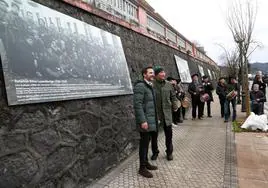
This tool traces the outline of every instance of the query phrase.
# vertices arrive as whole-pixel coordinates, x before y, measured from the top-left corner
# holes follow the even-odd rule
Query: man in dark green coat
[[[173,121],[172,116],[172,111],[177,111],[178,109],[178,104],[179,102],[176,96],[175,90],[174,89],[171,83],[165,80],[166,75],[164,69],[161,67],[157,67],[154,69],[155,73],[155,77],[154,86],[156,93],[156,98],[157,110],[158,118],[160,122],[160,126],[164,127],[166,149],[167,159],[168,160],[173,160],[173,154],[172,156],[173,151],[172,136],[172,125]],[[158,149],[154,150],[156,151],[153,150],[153,155],[151,158],[152,160],[156,160],[158,155]],[[156,141],[151,141],[157,143],[157,135],[156,138],[154,137],[151,139],[156,139]]]
[[[157,167],[152,165],[148,162],[148,151],[149,143],[152,138],[152,136],[156,134],[157,130],[157,125],[158,121],[156,111],[156,102],[154,90],[152,86],[152,82],[154,78],[154,72],[152,67],[147,67],[142,70],[143,80],[135,82],[134,91],[134,107],[136,118],[136,123],[140,132],[140,140],[139,153],[140,165],[139,174],[145,177],[149,178],[153,177],[152,173],[147,170],[157,170]],[[155,143],[152,143],[152,149],[155,145]]]

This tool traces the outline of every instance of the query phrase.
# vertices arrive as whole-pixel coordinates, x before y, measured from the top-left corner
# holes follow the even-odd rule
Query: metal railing
[[[82,1],[87,3],[100,9],[113,15],[126,20],[129,21],[133,21],[138,22],[138,7],[132,3],[128,0],[82,0]]]
[[[189,52],[193,53],[192,45],[188,43],[186,43],[186,51],[191,51]]]
[[[138,24],[139,23],[138,16],[138,7],[132,3],[131,2],[130,0],[81,0],[84,2],[96,7],[113,15],[123,19],[127,21],[133,21],[137,23]],[[158,21],[148,14],[147,15],[147,28],[159,35],[160,35],[171,41],[177,45],[178,45],[178,47],[191,52],[192,55],[193,53],[193,49],[191,44],[187,42],[175,33],[173,32]],[[197,52],[196,56],[204,60],[210,60],[204,54],[197,50]]]
[[[176,34],[168,29],[166,29],[166,37],[170,40],[175,43],[177,42],[176,39]]]
[[[93,5],[95,0],[82,0],[82,1],[87,3]]]
[[[178,37],[178,46],[179,46],[184,49],[186,49],[186,44],[185,40],[181,39],[183,38]]]
[[[165,29],[164,25],[163,25],[153,18],[147,14],[147,27],[157,33],[163,36],[165,36]]]

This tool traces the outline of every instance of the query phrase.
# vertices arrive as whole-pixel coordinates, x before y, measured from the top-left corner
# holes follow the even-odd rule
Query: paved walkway
[[[150,179],[145,178],[137,174],[139,166],[138,153],[136,152],[125,161],[118,167],[89,187],[98,188],[104,187],[109,188],[146,188],[150,187],[177,188],[189,188],[232,187],[237,187],[236,153],[235,151],[234,134],[231,130],[231,122],[225,124],[219,114],[219,105],[216,97],[215,96],[216,101],[212,105],[213,118],[206,118],[203,120],[188,120],[173,129],[174,159],[173,161],[166,161],[164,139],[163,133],[162,133],[159,140],[160,152],[158,159],[155,161],[151,161],[151,163],[158,166],[159,170],[152,171],[154,177]]]
[[[237,154],[237,165],[239,181],[239,188],[268,188],[268,133],[251,133],[244,132],[242,133],[236,133],[235,138]],[[265,103],[265,108],[264,112],[268,115],[268,102]],[[266,97],[268,100],[268,88],[266,88]],[[239,116],[242,116],[241,112]]]

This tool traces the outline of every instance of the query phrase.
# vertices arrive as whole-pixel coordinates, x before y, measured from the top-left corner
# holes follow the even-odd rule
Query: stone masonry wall
[[[43,188],[66,187],[84,187],[116,165],[132,153],[137,147],[139,135],[135,130],[135,123],[132,104],[132,95],[79,100],[66,101],[14,106],[8,106],[2,73],[1,69],[0,76],[0,187],[6,187],[10,188],[21,187],[39,187]],[[117,35],[121,37],[123,46],[131,76],[133,82],[139,78],[141,69],[148,64],[161,65],[165,68],[169,76],[178,77],[174,56],[175,54],[193,62],[193,60],[173,49],[125,28],[95,16],[57,0],[34,0],[65,14],[69,15]],[[191,72],[197,72],[197,66],[191,66]]]

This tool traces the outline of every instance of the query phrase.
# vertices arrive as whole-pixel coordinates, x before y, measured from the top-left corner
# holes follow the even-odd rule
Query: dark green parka
[[[157,112],[159,120],[160,120],[160,124],[162,127],[165,120],[166,126],[171,126],[172,122],[172,111],[174,110],[178,110],[178,99],[177,99],[175,91],[171,83],[165,80],[161,81],[159,80],[155,80],[154,85],[154,86],[156,93]]]
[[[138,81],[134,86],[134,98],[133,100],[136,119],[136,123],[138,127],[138,130],[142,132],[148,131],[157,131],[157,123],[158,123],[156,111],[155,95],[154,90],[149,84],[144,81]],[[145,122],[149,123],[148,124],[148,129],[146,130],[140,128],[141,124]]]

